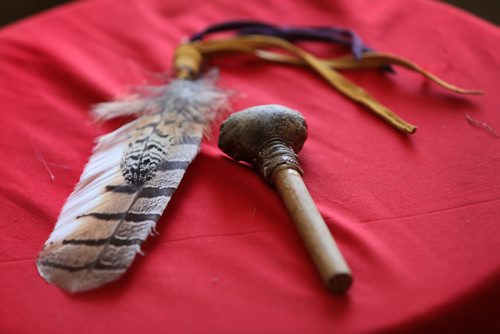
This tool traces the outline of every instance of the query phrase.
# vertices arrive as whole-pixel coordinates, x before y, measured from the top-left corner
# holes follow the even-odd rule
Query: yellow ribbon
[[[410,134],[416,132],[416,126],[405,121],[380,103],[362,88],[356,85],[340,74],[337,70],[346,69],[352,70],[357,69],[378,68],[388,65],[398,65],[416,72],[433,81],[444,88],[459,94],[483,94],[477,90],[468,90],[457,87],[448,83],[407,60],[387,53],[371,52],[364,53],[361,59],[356,61],[351,55],[332,59],[321,59],[301,48],[281,38],[262,35],[247,35],[233,37],[225,39],[217,39],[205,41],[197,41],[180,45],[176,50],[174,64],[178,78],[191,78],[199,74],[202,58],[213,54],[233,52],[252,54],[261,59],[273,62],[305,66],[315,71],[342,94],[366,107],[392,126],[399,130]],[[271,48],[289,52],[289,54],[278,53],[266,50]]]

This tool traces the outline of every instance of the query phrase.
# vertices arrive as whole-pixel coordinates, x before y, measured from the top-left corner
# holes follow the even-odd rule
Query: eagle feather
[[[80,292],[96,288],[117,279],[128,269],[144,241],[152,231],[178,186],[187,168],[198,152],[203,135],[218,112],[228,108],[228,95],[215,86],[213,77],[195,80],[175,79],[165,86],[145,88],[147,93],[133,96],[123,100],[99,104],[93,111],[94,116],[101,120],[127,115],[139,115],[137,119],[98,139],[92,155],[82,174],[79,182],[65,204],[53,231],[39,255],[37,265],[40,274],[48,281],[69,292]]]

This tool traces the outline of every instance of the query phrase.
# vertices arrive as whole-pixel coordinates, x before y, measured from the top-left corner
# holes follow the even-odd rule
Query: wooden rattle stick
[[[296,153],[300,151],[307,137],[307,126],[305,120],[300,113],[280,105],[265,105],[250,108],[233,114],[221,125],[219,140],[219,148],[235,160],[249,162],[259,169],[265,179],[276,187],[310,254],[324,282],[333,293],[344,293],[352,285],[352,277],[351,272],[346,262],[311,197],[301,177],[303,172],[298,162]]]

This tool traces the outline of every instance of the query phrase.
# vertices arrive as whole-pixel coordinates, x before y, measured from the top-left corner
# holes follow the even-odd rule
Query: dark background
[[[64,0],[0,0],[0,26],[3,26],[7,24],[41,11],[70,1]]]
[[[2,26],[33,14],[66,2],[71,2],[67,0],[19,0],[15,1],[9,0],[2,0],[0,3],[0,26]],[[500,25],[500,0],[443,0],[446,2],[462,8],[495,24]]]

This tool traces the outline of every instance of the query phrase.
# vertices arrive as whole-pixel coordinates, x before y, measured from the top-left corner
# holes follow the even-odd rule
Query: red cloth
[[[496,27],[440,3],[420,0],[270,1],[95,0],[77,2],[0,30],[1,169],[0,272],[0,333],[239,333],[276,332],[289,333],[363,333],[380,331],[421,332],[494,332],[499,330],[500,266],[500,140],[466,121],[467,114],[500,130],[498,80],[500,33]],[[463,98],[448,92],[403,69],[393,76],[369,70],[345,74],[403,117],[420,127],[414,136],[401,135],[368,112],[339,95],[317,77],[302,69],[232,58],[216,62],[221,68],[221,85],[245,94],[234,103],[237,110],[258,104],[279,103],[301,111],[309,123],[309,138],[300,156],[305,172],[305,182],[352,268],[356,281],[346,297],[328,295],[277,195],[255,172],[230,161],[217,149],[216,140],[206,141],[157,227],[161,235],[149,239],[129,272],[119,281],[87,294],[69,295],[46,283],[37,273],[35,259],[89,157],[95,138],[116,127],[118,123],[94,125],[89,118],[88,105],[109,99],[128,85],[139,84],[153,72],[167,71],[174,48],[181,38],[219,20],[253,18],[281,24],[338,25],[355,29],[371,47],[407,57],[456,85],[486,90],[486,96]]]

